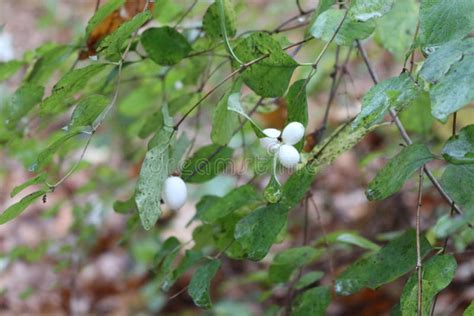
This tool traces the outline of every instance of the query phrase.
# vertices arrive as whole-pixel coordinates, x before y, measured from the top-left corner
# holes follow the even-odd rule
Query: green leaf
[[[237,223],[234,234],[235,238],[246,252],[247,258],[254,261],[258,261],[264,258],[275,241],[278,235],[285,226],[287,222],[288,210],[283,206],[279,204],[270,204],[270,205],[259,208],[243,218]]]
[[[164,66],[177,64],[181,60],[186,57],[191,50],[192,49],[186,38],[180,33],[173,28],[166,26],[158,28],[148,28],[141,36],[141,42],[145,50],[153,61],[160,65],[164,65]]]
[[[160,216],[162,212],[161,207],[161,197],[162,185],[169,174],[169,154],[170,140],[172,133],[172,128],[164,128],[157,138],[156,145],[149,149],[142,164],[139,177],[136,188],[135,195],[135,200],[143,227],[146,231],[153,227]]]
[[[172,271],[172,266],[175,259],[179,253],[181,246],[179,240],[175,237],[168,237],[162,245],[160,249],[157,253],[154,259],[154,266],[158,272],[156,279],[159,284],[166,281]]]
[[[129,214],[132,210],[134,213],[137,209],[137,208],[134,195],[132,195],[128,200],[124,201],[122,201],[118,200],[113,203],[113,207],[114,211],[120,214]]]
[[[436,255],[429,260],[424,264],[422,270],[422,315],[429,315],[433,299],[436,294],[449,285],[453,278],[456,270],[457,265],[453,256],[449,255]],[[403,290],[400,303],[403,316],[404,315],[416,315],[418,308],[418,274],[414,272],[407,282]]]
[[[25,62],[16,60],[10,60],[12,61],[4,62],[0,62],[0,81],[3,81],[10,78],[12,76],[24,65],[25,65]]]
[[[290,88],[285,98],[287,105],[287,110],[288,114],[287,119],[287,123],[296,121],[301,123],[305,128],[308,123],[308,118],[307,99],[306,92],[305,79],[301,79],[303,80],[296,81]],[[300,152],[303,147],[304,141],[303,139],[297,144],[294,145]]]
[[[56,84],[53,88],[52,94],[41,103],[40,109],[42,114],[56,114],[64,108],[67,99],[85,87],[88,81],[96,76],[106,68],[107,64],[92,64],[83,68],[73,70],[64,75]]]
[[[66,142],[80,134],[82,134],[80,130],[75,129],[70,131],[69,131],[49,145],[46,149],[40,152],[34,164],[30,168],[30,170],[36,172],[44,167],[45,164],[48,163],[51,158]]]
[[[336,280],[335,289],[337,294],[344,295],[349,295],[355,293],[364,288],[374,289],[382,285],[393,281],[406,273],[415,267],[416,263],[416,235],[414,230],[410,229],[400,236],[395,239],[378,251],[360,258],[346,269]],[[430,252],[432,248],[427,240],[422,235],[421,240],[421,253],[423,257]]]
[[[130,20],[124,23],[116,30],[110,34],[101,41],[97,50],[97,52],[104,56],[109,60],[114,61],[119,61],[121,58],[121,51],[128,38],[141,27],[144,23],[152,18],[152,16],[149,10],[136,15]]]
[[[304,247],[299,247],[287,249],[278,253],[274,258],[269,268],[269,272],[268,272],[270,281],[274,283],[287,282],[290,278],[292,274],[296,269],[304,266],[312,262],[316,259],[322,254],[323,250],[314,248],[307,246],[302,246]]]
[[[217,2],[215,2],[209,6],[203,18],[203,30],[209,37],[214,39],[218,39],[222,37],[221,24],[219,14],[219,7]],[[236,32],[236,15],[232,3],[228,0],[223,0],[225,23],[226,32],[229,37],[235,36]]]
[[[170,289],[179,278],[183,275],[203,258],[203,254],[201,251],[197,251],[192,249],[186,250],[185,255],[181,260],[177,267],[169,274],[165,278],[163,282],[162,289],[166,291]]]
[[[14,128],[21,119],[36,105],[40,102],[43,96],[44,91],[43,87],[28,83],[25,83],[18,88],[10,99],[7,106],[7,113],[6,126],[9,128]]]
[[[62,66],[62,65],[68,58],[77,48],[72,46],[60,45],[60,46],[54,44],[49,47],[43,52],[35,52],[38,54],[37,59],[33,67],[29,72],[25,79],[27,82],[32,83],[39,85],[46,85],[55,71]]]
[[[474,301],[471,301],[470,305],[467,307],[463,314],[463,316],[474,316]]]
[[[413,132],[423,134],[427,134],[431,130],[435,120],[431,114],[431,104],[429,95],[427,92],[423,91],[412,103],[411,105],[402,111],[399,115],[400,119],[405,127],[406,131]]]
[[[436,45],[453,40],[462,38],[474,30],[474,19],[471,12],[474,12],[474,2],[470,0],[447,1],[443,0],[422,0],[420,10],[420,31],[418,40],[422,47],[427,47]]]
[[[213,144],[202,147],[194,153],[192,157],[185,161],[182,171],[182,177],[186,182],[195,183],[201,183],[210,180],[223,171],[232,160],[233,149],[225,146],[218,146]]]
[[[10,196],[12,198],[26,188],[32,185],[40,184],[46,180],[47,174],[45,173],[41,173],[35,177],[31,178],[20,185],[17,186],[12,189]]]
[[[388,14],[376,20],[376,38],[379,43],[399,59],[403,59],[413,42],[418,19],[418,6],[416,0],[396,0],[392,9]]]
[[[335,243],[342,243],[354,245],[366,249],[376,251],[380,249],[380,246],[365,238],[359,235],[356,232],[338,231],[329,234],[317,240],[316,244],[319,245],[326,243],[334,244]]]
[[[474,54],[474,38],[468,38],[463,40],[455,40],[445,43],[429,54],[420,71],[420,76],[425,80],[431,83],[435,84],[443,78],[447,74],[451,67],[462,59],[464,55],[470,55]]]
[[[47,191],[41,190],[42,191],[37,191],[28,195],[24,197],[18,202],[14,204],[9,207],[3,212],[0,215],[0,224],[3,224],[15,218],[21,214],[24,210],[38,198],[42,196],[47,193]]]
[[[371,88],[364,96],[362,100],[362,109],[354,121],[353,126],[363,125],[369,127],[380,122],[391,108],[399,111],[408,106],[420,96],[422,90],[417,86],[407,73],[404,73],[399,76],[391,78],[383,81]]]
[[[403,185],[414,172],[419,169],[425,164],[435,158],[424,144],[413,144],[405,147],[394,157],[378,172],[376,176],[369,184],[366,193],[368,200],[381,200],[386,198],[399,191]]]
[[[255,32],[238,43],[234,50],[235,53],[240,60],[245,63],[255,60],[264,56],[268,56],[244,70],[241,76],[246,85],[250,87],[257,95],[264,97],[276,97],[284,95],[288,87],[292,74],[298,64],[287,54],[283,51],[279,43],[266,33],[260,32]],[[235,68],[240,65],[234,64]]]
[[[319,280],[324,277],[324,273],[320,271],[310,271],[302,276],[295,285],[296,290],[297,289],[301,289]]]
[[[351,17],[358,21],[367,21],[374,18],[379,18],[386,14],[390,11],[395,0],[355,0],[351,2],[350,11],[349,13]]]
[[[184,132],[180,136],[173,145],[171,149],[170,161],[169,168],[170,172],[172,172],[176,171],[185,157],[184,156],[188,148],[191,144],[191,141]]]
[[[442,150],[442,154],[445,159],[449,162],[455,164],[469,164],[474,163],[474,125],[468,125],[460,130],[457,134],[449,138]]]
[[[299,295],[295,299],[295,301],[292,305],[292,311],[291,315],[298,316],[322,316],[326,315],[326,311],[331,301],[331,293],[329,287],[316,287],[308,290]]]
[[[104,96],[100,95],[91,95],[81,99],[78,104],[75,108],[72,114],[71,121],[69,127],[91,126],[97,118],[103,111],[110,102],[108,98]]]
[[[196,305],[203,308],[210,308],[212,305],[209,292],[212,278],[213,278],[219,269],[221,264],[219,260],[215,259],[210,259],[207,263],[198,268],[193,275],[188,288],[188,292],[191,297]]]
[[[334,42],[338,45],[352,45],[353,41],[357,39],[364,39],[371,35],[375,28],[375,23],[371,20],[364,22],[351,19],[349,15],[342,23],[345,15],[344,10],[332,9],[328,9],[317,17],[317,18],[310,30],[311,35],[317,39],[321,39],[327,42],[330,41],[340,24],[343,23],[341,27],[334,39]]]
[[[244,117],[251,125],[257,137],[261,138],[266,136],[261,129],[257,123],[246,113],[241,104],[240,99],[240,92],[236,92],[229,95],[227,103],[228,109],[230,111],[232,111],[237,113]]]
[[[442,176],[440,181],[443,187],[449,195],[457,204],[462,205],[466,205],[470,203],[470,202],[474,202],[474,198],[472,194],[472,188],[474,188],[474,165],[458,165],[448,164]]]
[[[238,115],[233,111],[228,109],[228,105],[229,97],[234,94],[236,89],[234,88],[228,92],[220,99],[214,112],[212,118],[212,125],[211,138],[214,144],[220,145],[224,146],[227,145],[233,136],[235,131],[239,127],[239,122]],[[236,92],[238,98],[240,97],[240,93]],[[238,87],[240,90],[240,85]]]
[[[255,189],[252,185],[245,185],[237,188],[231,191],[223,197],[213,201],[213,203],[209,204],[204,208],[200,209],[197,215],[199,219],[206,223],[213,223],[218,219],[224,217],[242,207],[256,202],[260,201],[259,195]]]
[[[458,62],[454,64],[440,82],[430,88],[430,95],[432,106],[432,115],[441,121],[446,121],[449,115],[457,111],[467,105],[474,99],[474,82],[471,80],[474,75],[474,54],[472,55],[466,55]]]
[[[99,8],[94,15],[88,22],[86,29],[86,37],[88,37],[95,28],[101,23],[114,11],[118,9],[124,4],[125,0],[110,0],[106,2],[106,3],[99,7]]]

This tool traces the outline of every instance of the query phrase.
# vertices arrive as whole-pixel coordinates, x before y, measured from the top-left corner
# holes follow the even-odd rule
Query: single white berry
[[[171,209],[176,210],[180,209],[186,202],[187,198],[187,190],[185,182],[179,177],[175,176],[171,176],[166,179],[163,185],[162,193],[162,197],[167,206]]]
[[[283,131],[282,136],[283,143],[289,145],[293,145],[299,142],[304,136],[305,131],[305,127],[299,122],[291,122],[285,127]]]
[[[267,137],[260,138],[260,144],[267,150],[273,153],[277,151],[279,147],[279,142],[278,138],[281,134],[281,131],[277,129],[272,128],[268,128],[263,130],[263,132]]]
[[[284,144],[280,146],[278,153],[278,158],[280,162],[284,167],[291,168],[295,167],[298,163],[300,159],[300,155],[296,148],[290,145]]]

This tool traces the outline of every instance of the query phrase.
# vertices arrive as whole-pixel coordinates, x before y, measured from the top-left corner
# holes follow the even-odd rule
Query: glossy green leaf
[[[468,125],[460,130],[457,134],[449,138],[442,150],[442,154],[445,159],[449,162],[455,164],[468,164],[474,163],[474,125]]]
[[[423,266],[422,273],[422,315],[429,315],[432,302],[435,295],[450,284],[453,278],[457,267],[456,261],[452,255],[437,255],[429,259]],[[418,275],[415,271],[407,282],[403,290],[400,303],[401,309],[403,315],[416,315],[418,308]]]
[[[219,260],[215,259],[210,259],[209,261],[197,269],[193,275],[188,288],[188,293],[191,297],[196,305],[203,308],[210,308],[212,305],[210,296],[209,292],[210,290],[211,282],[213,278],[219,269],[221,264]]]
[[[238,114],[234,111],[228,109],[228,105],[229,97],[234,94],[235,89],[233,89],[226,93],[219,101],[213,113],[212,120],[212,125],[211,138],[214,144],[220,145],[224,146],[227,145],[233,136],[235,131],[239,125],[239,119]],[[239,97],[240,95],[238,92],[237,94]]]
[[[307,97],[306,92],[305,79],[301,79],[303,80],[296,81],[290,88],[285,98],[287,105],[287,110],[288,114],[287,119],[287,123],[296,121],[301,123],[305,128],[308,123]],[[295,146],[300,152],[303,147],[304,140],[303,138],[298,144],[295,144]]]
[[[220,218],[224,217],[236,210],[242,207],[259,201],[259,196],[255,188],[251,185],[245,185],[237,188],[231,191],[223,197],[214,201],[215,202],[207,206],[198,212],[198,218],[207,223],[211,223],[215,221]]]
[[[393,4],[394,4],[395,0],[354,0],[351,3],[349,14],[350,13],[351,17],[358,21],[366,21],[375,18],[379,18],[388,13],[391,9]]]
[[[0,62],[0,81],[6,80],[8,79],[20,70],[21,67],[25,64],[23,61],[15,60],[10,60],[12,61],[4,62]]]
[[[386,198],[399,191],[405,183],[415,171],[419,169],[425,164],[435,158],[426,146],[422,144],[413,144],[405,147],[394,157],[378,172],[376,176],[369,184],[366,193],[368,200],[381,200]]]
[[[352,45],[353,41],[359,39],[364,39],[371,35],[375,28],[375,23],[371,20],[364,22],[351,19],[348,15],[345,20],[343,21],[345,14],[343,10],[333,9],[328,9],[317,17],[317,18],[310,30],[311,35],[317,39],[321,39],[327,42],[331,40],[340,24],[343,23],[339,31],[334,38],[334,42],[339,45]]]
[[[114,61],[119,61],[121,57],[121,52],[122,48],[126,45],[128,38],[135,32],[147,21],[152,18],[151,12],[147,10],[136,15],[130,20],[124,23],[116,30],[110,34],[101,41],[97,50],[98,53],[104,56],[108,59]]]
[[[406,273],[415,267],[416,263],[416,235],[414,230],[410,229],[376,252],[360,258],[354,263],[349,266],[336,280],[335,289],[337,294],[344,295],[349,295],[355,293],[364,288],[374,289],[382,285],[393,281]],[[424,236],[421,236],[421,253],[423,257],[430,252],[432,248]]]
[[[326,315],[326,311],[331,301],[331,293],[329,287],[315,287],[304,292],[296,297],[294,302],[292,305],[292,311],[291,315],[298,316],[322,316]]]
[[[211,38],[216,39],[222,37],[221,25],[219,13],[219,7],[217,1],[209,6],[203,18],[203,29],[206,34]],[[225,23],[226,32],[229,37],[235,36],[236,32],[236,15],[231,1],[227,0],[223,0]]]
[[[143,228],[147,230],[153,227],[160,216],[162,212],[161,207],[161,193],[163,183],[169,175],[169,151],[172,129],[163,129],[158,138],[156,145],[149,149],[142,164],[139,177],[136,188],[135,195],[135,199]]]
[[[41,151],[36,160],[34,164],[30,167],[31,171],[37,172],[39,170],[43,168],[45,164],[49,162],[52,156],[67,142],[81,133],[78,129],[74,129],[69,131],[49,145],[45,150]]]
[[[257,95],[264,97],[275,97],[284,95],[287,89],[294,70],[298,64],[287,54],[283,50],[278,42],[266,33],[260,32],[255,32],[238,43],[234,50],[235,53],[241,61],[245,63],[253,61],[264,56],[268,56],[244,70],[241,76],[246,85],[250,87]]]
[[[371,88],[364,96],[362,100],[362,109],[354,121],[353,126],[363,125],[368,127],[380,122],[391,108],[399,111],[408,106],[418,98],[422,91],[414,82],[406,72],[400,75],[383,81]]]
[[[31,178],[20,185],[17,186],[12,189],[10,196],[12,198],[29,186],[38,184],[42,183],[46,180],[47,176],[47,174],[45,173],[40,173],[35,177]]]
[[[44,89],[43,87],[28,83],[23,83],[15,92],[8,102],[7,107],[7,113],[6,126],[10,128],[14,128],[21,119],[28,114],[29,111],[36,105],[41,102],[42,96],[43,98]]]
[[[470,202],[474,202],[474,198],[472,193],[474,186],[474,165],[471,164],[467,165],[458,165],[448,164],[441,178],[441,183],[443,187],[449,195],[457,204],[462,205],[466,205],[470,203]]]
[[[230,148],[225,146],[207,145],[195,152],[192,157],[185,161],[182,171],[182,177],[186,182],[195,183],[200,183],[205,182],[213,178],[225,170],[225,169],[232,159],[233,150]]]
[[[141,36],[141,42],[149,57],[159,65],[173,65],[177,63],[185,57],[186,57],[191,50],[191,47],[186,38],[180,33],[173,28],[167,26],[157,28],[148,28]]]
[[[376,39],[382,46],[396,56],[400,60],[404,58],[413,42],[418,20],[418,6],[416,0],[398,0],[393,4],[393,8],[384,16],[376,20]]]
[[[258,261],[264,258],[275,241],[278,235],[287,223],[288,209],[279,204],[270,204],[270,205],[259,208],[246,216],[237,223],[234,234],[236,240],[241,244],[247,255],[247,258],[254,261]]]
[[[89,81],[103,71],[108,66],[105,64],[92,64],[83,68],[73,70],[64,75],[56,84],[53,88],[52,94],[41,103],[40,109],[42,114],[53,114],[57,113],[63,109],[66,103],[66,99],[83,89]]]
[[[474,30],[474,19],[472,15],[474,11],[474,2],[470,0],[448,1],[442,0],[422,0],[420,10],[420,25],[419,42],[424,47],[428,47],[441,44],[449,41],[462,38]]]
[[[41,191],[37,191],[30,194],[24,197],[18,202],[10,206],[4,211],[0,214],[0,224],[3,224],[15,218],[21,214],[27,207],[40,197],[47,193],[48,192],[43,190]]]
[[[99,8],[96,12],[88,22],[86,29],[86,36],[89,36],[94,29],[101,23],[114,11],[118,9],[124,4],[125,0],[109,0],[101,6]]]
[[[69,125],[70,127],[91,126],[97,118],[104,110],[110,101],[107,97],[100,95],[91,95],[81,99],[75,108],[72,114],[71,121]]]
[[[293,272],[298,268],[305,266],[313,261],[322,254],[323,250],[314,248],[307,246],[302,246],[304,247],[299,247],[287,249],[278,253],[274,258],[269,268],[268,272],[270,281],[274,283],[287,282],[290,278]]]

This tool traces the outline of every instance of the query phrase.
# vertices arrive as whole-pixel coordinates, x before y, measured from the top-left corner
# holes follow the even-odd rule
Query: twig
[[[423,168],[424,173],[426,174],[430,181],[445,200],[453,207],[454,211],[458,214],[464,213],[444,189],[428,168],[425,165]],[[390,108],[389,112],[399,131],[401,135],[405,142],[409,145],[413,143],[411,139],[407,133],[403,125],[394,109]],[[367,55],[365,51],[360,43],[360,41],[356,40],[357,47],[360,52],[369,73],[374,84],[378,84],[379,81],[368,59]]]
[[[452,136],[456,135],[456,126],[457,116],[457,112],[454,112],[453,116],[452,131]],[[436,306],[439,294],[438,292],[433,299],[433,303],[431,307],[430,315],[433,316]],[[445,253],[448,245],[449,240],[449,236],[445,236],[447,237],[444,239],[443,246],[441,252],[441,253]],[[450,213],[450,217],[454,217],[454,203],[452,203],[451,206]]]
[[[422,266],[421,250],[420,235],[421,231],[420,230],[420,215],[422,202],[423,182],[423,168],[420,168],[419,176],[418,197],[416,216],[416,256],[417,254],[416,268],[418,276],[418,281],[417,304],[417,315],[422,316],[422,295],[423,291]]]
[[[307,13],[302,7],[300,3],[300,0],[296,0],[296,4],[301,15],[303,15]]]
[[[178,20],[175,24],[174,28],[177,28],[179,25],[193,9],[197,3],[198,1],[199,0],[194,0],[194,1],[186,10],[183,14]]]

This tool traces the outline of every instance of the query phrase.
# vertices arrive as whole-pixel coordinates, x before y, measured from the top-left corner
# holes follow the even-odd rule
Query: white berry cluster
[[[276,154],[279,161],[284,167],[291,168],[296,166],[300,160],[300,155],[297,149],[293,145],[297,144],[304,136],[305,128],[300,122],[290,122],[283,130],[283,132],[277,129],[272,128],[264,129],[263,133],[267,136],[260,139],[261,145],[271,153]]]
[[[162,194],[162,198],[165,203],[169,208],[173,210],[177,210],[181,208],[186,202],[187,198],[187,188],[185,183],[180,177],[176,176],[171,176],[166,179],[163,185]]]

